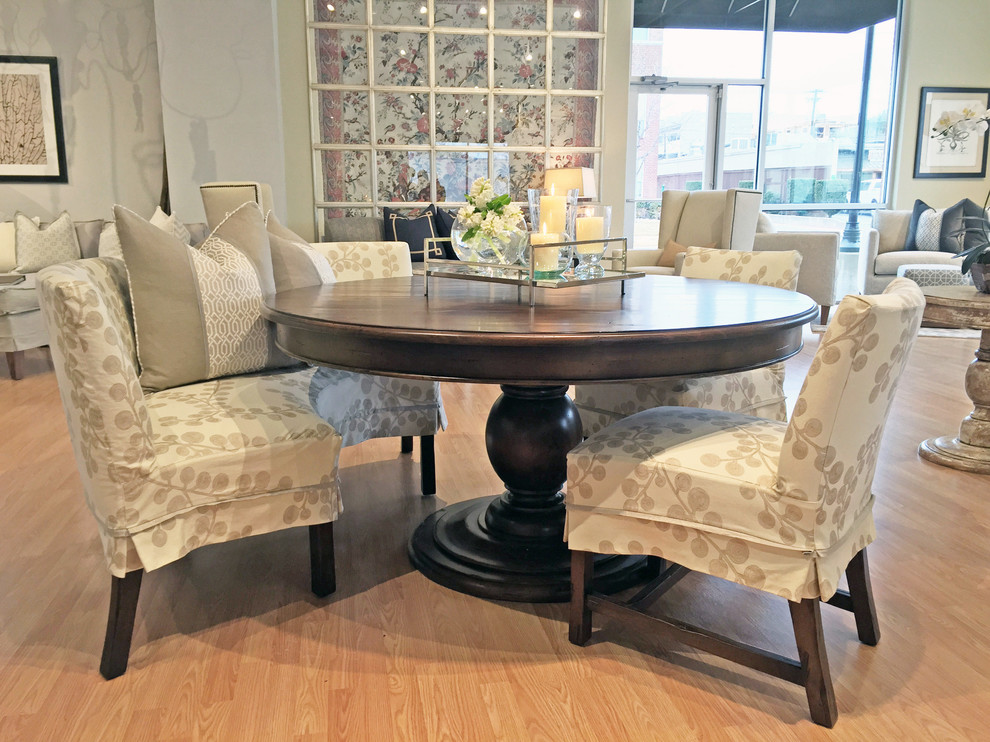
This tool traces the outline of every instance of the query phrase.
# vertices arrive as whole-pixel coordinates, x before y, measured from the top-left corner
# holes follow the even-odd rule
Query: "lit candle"
[[[533,268],[536,273],[558,272],[560,247],[537,247],[541,245],[560,243],[564,241],[562,234],[546,231],[548,225],[544,224],[544,231],[540,233],[534,233],[530,235],[533,257]]]
[[[604,218],[599,216],[589,216],[576,218],[576,241],[590,240],[604,237]],[[588,244],[579,244],[575,246],[578,253],[583,254],[601,252],[604,246],[603,243],[592,243]]]
[[[566,231],[566,196],[555,196],[553,187],[551,187],[550,195],[540,197],[540,220],[543,225],[543,229],[544,233],[562,233]]]

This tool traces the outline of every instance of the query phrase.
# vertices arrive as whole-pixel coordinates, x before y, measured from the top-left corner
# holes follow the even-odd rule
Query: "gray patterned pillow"
[[[47,266],[80,258],[80,250],[76,230],[69,214],[63,211],[55,221],[43,228],[38,227],[32,220],[20,212],[16,213],[14,219],[17,266],[15,271],[21,273],[34,273]]]
[[[251,233],[267,246],[267,235],[260,209],[252,203],[253,209],[241,208],[230,215],[197,247],[190,247],[120,205],[113,208],[130,287],[143,389],[159,390],[213,378],[296,364],[275,347],[272,326],[261,317],[263,291],[259,271],[265,268],[254,255],[231,243]],[[272,282],[270,257],[266,254],[268,275],[264,283]]]

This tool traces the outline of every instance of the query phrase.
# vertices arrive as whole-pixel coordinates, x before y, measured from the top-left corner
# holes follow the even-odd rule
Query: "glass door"
[[[635,214],[635,225],[626,225],[626,233],[634,235],[632,248],[656,247],[659,228],[659,211],[664,189],[687,190],[712,189],[718,187],[716,174],[720,172],[719,139],[722,91],[722,84],[700,85],[685,85],[645,82],[633,85],[634,95],[630,96],[631,111],[630,120],[634,127],[630,134],[632,141],[627,151],[633,160],[627,164],[627,202],[632,202],[636,208],[626,210],[626,214]]]

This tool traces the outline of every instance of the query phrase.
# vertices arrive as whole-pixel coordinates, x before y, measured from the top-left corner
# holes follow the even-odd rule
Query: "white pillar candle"
[[[548,233],[562,233],[566,231],[566,196],[560,196],[550,195],[540,197],[540,221],[544,227],[544,231]]]
[[[541,245],[559,243],[563,242],[563,234],[550,232],[530,234],[533,257],[533,267],[535,272],[554,272],[558,270],[559,253],[560,247],[545,247]]]
[[[589,216],[576,218],[576,241],[580,242],[586,240],[590,240],[604,237],[604,217],[596,216]],[[592,243],[588,244],[579,244],[575,246],[578,253],[583,254],[601,252],[604,246],[603,243]]]

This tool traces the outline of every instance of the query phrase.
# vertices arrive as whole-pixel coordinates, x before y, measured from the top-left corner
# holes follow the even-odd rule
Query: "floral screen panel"
[[[601,65],[605,41],[602,27],[604,0],[337,0],[310,1],[308,31],[313,62],[310,81],[318,208],[324,217],[380,213],[381,207],[408,204],[408,209],[438,201],[460,206],[474,178],[489,177],[499,193],[509,193],[514,202],[526,202],[526,189],[541,186],[546,168],[579,165],[599,169],[601,148]]]

